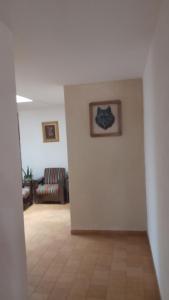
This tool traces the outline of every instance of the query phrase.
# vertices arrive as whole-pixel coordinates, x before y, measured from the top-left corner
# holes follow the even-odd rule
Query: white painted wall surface
[[[44,175],[44,169],[47,167],[65,167],[67,170],[67,145],[66,134],[65,111],[64,104],[60,104],[55,106],[54,105],[50,108],[46,108],[31,110],[19,111],[20,137],[21,144],[22,162],[22,166],[25,170],[29,165],[33,171],[34,179]],[[43,143],[42,122],[47,122],[50,121],[59,121],[59,128],[60,142]]]
[[[145,146],[146,168],[146,180],[148,220],[148,231],[153,255],[161,294],[162,300],[169,300],[169,215],[169,0],[164,0],[160,15],[159,22],[151,46],[144,76],[144,103],[145,125]]]
[[[23,216],[23,208],[21,192],[21,170],[19,146],[18,129],[17,116],[15,83],[14,70],[14,61],[12,51],[12,38],[8,30],[0,22],[0,104],[0,300],[26,300],[26,261],[24,235]]]
[[[72,220],[72,229],[120,230],[146,230],[146,224],[145,191],[144,173],[143,128],[142,97],[142,80],[127,80],[85,85],[69,86],[65,86],[65,98],[68,146],[68,152],[70,183],[71,216]],[[111,100],[120,98],[122,102],[122,113],[123,135],[118,137],[91,138],[89,130],[89,102],[96,101]]]

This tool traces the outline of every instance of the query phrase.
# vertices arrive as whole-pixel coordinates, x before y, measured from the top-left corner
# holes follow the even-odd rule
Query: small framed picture
[[[43,122],[42,125],[43,137],[43,141],[44,143],[51,142],[59,142],[59,126],[58,121],[52,121],[48,122]]]
[[[119,100],[112,100],[110,101],[93,102],[89,104],[90,127],[90,133],[91,137],[100,137],[115,136],[119,136],[122,134],[121,113],[121,101]]]

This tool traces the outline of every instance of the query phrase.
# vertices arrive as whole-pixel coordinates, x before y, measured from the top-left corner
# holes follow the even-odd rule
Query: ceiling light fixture
[[[22,103],[33,102],[33,100],[28,98],[23,97],[18,95],[16,95],[16,102],[18,103]]]

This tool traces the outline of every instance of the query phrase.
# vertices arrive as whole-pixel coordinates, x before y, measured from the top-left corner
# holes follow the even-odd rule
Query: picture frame
[[[122,119],[121,121],[122,109],[121,100],[107,100],[109,101],[105,101],[93,102],[89,103],[89,109],[90,129],[90,136],[93,137],[101,137],[118,136],[122,135]]]
[[[44,143],[53,142],[59,142],[59,125],[58,121],[52,121],[48,122],[42,122],[43,141]]]

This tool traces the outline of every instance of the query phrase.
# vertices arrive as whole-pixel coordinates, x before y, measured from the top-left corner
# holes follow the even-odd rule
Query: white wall
[[[144,171],[143,136],[142,92],[142,80],[127,80],[85,85],[69,86],[65,86],[65,100],[68,142],[68,152],[70,183],[71,217],[73,230],[83,229],[114,230],[146,230],[146,224],[145,193]],[[112,100],[115,99],[121,99],[122,103],[122,113],[123,135],[118,137],[91,138],[89,130],[89,102],[107,100]]]
[[[67,147],[66,132],[65,115],[65,111],[64,104],[58,104],[58,105],[47,108],[36,109],[36,110],[19,111],[20,137],[21,145],[22,161],[22,165],[25,170],[29,165],[33,171],[34,179],[44,175],[44,169],[47,167],[65,167],[67,170]],[[60,142],[44,143],[43,142],[42,126],[41,123],[48,121],[59,121],[59,128]]]
[[[144,76],[144,101],[145,123],[145,145],[146,167],[146,174],[148,221],[148,231],[157,274],[161,292],[162,300],[169,300],[169,216],[169,1],[165,0],[162,7],[159,20],[150,50]]]
[[[0,104],[0,299],[5,300],[26,300],[26,261],[23,224],[23,208],[21,192],[21,170],[17,120],[16,97],[14,70],[14,64],[12,50],[12,39],[8,30],[0,22]]]

